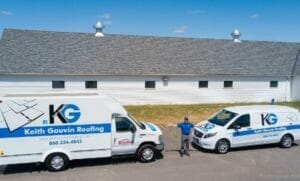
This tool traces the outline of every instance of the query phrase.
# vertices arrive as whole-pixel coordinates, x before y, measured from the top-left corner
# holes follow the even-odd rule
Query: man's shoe
[[[186,154],[186,155],[190,157],[190,155],[187,151]]]
[[[179,152],[181,157],[183,157],[184,153],[184,152],[180,150]]]

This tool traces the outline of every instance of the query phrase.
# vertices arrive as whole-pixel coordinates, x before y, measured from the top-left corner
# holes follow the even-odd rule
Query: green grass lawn
[[[182,105],[147,105],[129,106],[125,106],[126,110],[136,118],[142,121],[148,121],[160,125],[164,125],[175,124],[181,121],[184,115],[189,115],[191,122],[196,123],[207,119],[211,115],[215,112],[225,107],[232,106],[244,105],[263,104],[268,104],[266,103],[237,103],[235,104],[204,104]],[[300,109],[300,102],[280,102],[276,105],[283,105],[292,107]]]

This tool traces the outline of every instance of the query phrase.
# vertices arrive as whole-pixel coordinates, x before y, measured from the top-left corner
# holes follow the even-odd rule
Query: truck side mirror
[[[131,125],[130,127],[130,131],[133,133],[135,133],[136,129],[135,126]]]

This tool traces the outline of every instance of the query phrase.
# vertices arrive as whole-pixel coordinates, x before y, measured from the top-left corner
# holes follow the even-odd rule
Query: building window
[[[97,87],[97,81],[85,81],[85,88],[90,89],[96,89]]]
[[[233,81],[224,81],[224,88],[232,88],[233,86]]]
[[[155,88],[155,81],[145,81],[145,88]]]
[[[277,88],[278,86],[278,81],[270,81],[270,87],[273,88]]]
[[[208,81],[199,81],[199,88],[208,88]]]
[[[52,81],[52,88],[55,89],[61,89],[65,88],[65,81]]]

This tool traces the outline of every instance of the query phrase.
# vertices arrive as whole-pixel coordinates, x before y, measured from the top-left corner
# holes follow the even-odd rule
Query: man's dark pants
[[[190,140],[190,136],[188,135],[186,135],[182,134],[181,141],[181,152],[182,154],[187,153],[188,153],[189,149]]]

